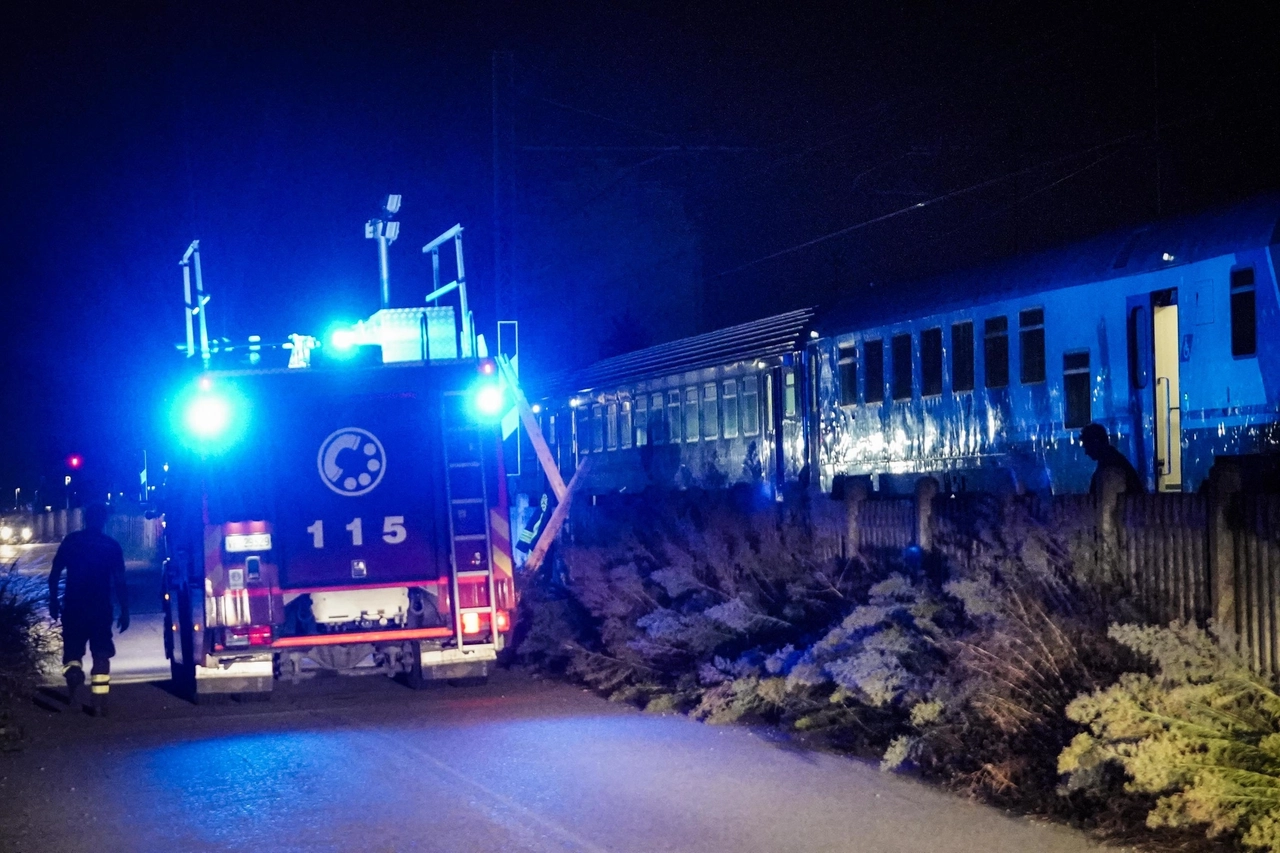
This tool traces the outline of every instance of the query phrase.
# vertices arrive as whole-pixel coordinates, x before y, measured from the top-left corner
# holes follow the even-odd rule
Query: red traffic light
[[[68,457],[67,462],[68,466],[73,469],[77,469],[81,467],[83,460],[81,456],[77,454],[74,454]]]

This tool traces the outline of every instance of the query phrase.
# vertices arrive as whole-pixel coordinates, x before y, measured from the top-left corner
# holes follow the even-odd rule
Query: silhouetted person
[[[115,652],[112,636],[112,587],[119,606],[118,629],[124,633],[130,622],[123,553],[118,542],[102,532],[109,512],[104,504],[92,504],[84,510],[84,529],[67,535],[55,555],[49,579],[49,608],[51,617],[56,620],[61,616],[64,647],[63,670],[67,682],[69,706],[73,710],[79,710],[81,701],[79,694],[85,680],[82,661],[87,645],[92,653],[91,688],[92,709],[97,716],[105,716],[110,683],[110,659]],[[66,570],[65,595],[60,602],[58,596],[59,580]]]
[[[1105,427],[1097,423],[1091,423],[1082,429],[1080,435],[1082,445],[1087,456],[1096,462],[1097,466],[1091,480],[1090,494],[1097,497],[1104,471],[1113,469],[1124,476],[1124,494],[1140,494],[1145,492],[1145,487],[1139,474],[1123,453],[1111,445],[1108,432]]]

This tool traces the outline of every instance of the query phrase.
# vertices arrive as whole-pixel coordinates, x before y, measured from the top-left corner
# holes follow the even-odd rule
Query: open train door
[[[1130,374],[1130,406],[1133,423],[1135,465],[1144,475],[1148,486],[1162,492],[1176,492],[1182,490],[1182,450],[1179,325],[1177,289],[1167,289],[1129,298],[1127,303]]]

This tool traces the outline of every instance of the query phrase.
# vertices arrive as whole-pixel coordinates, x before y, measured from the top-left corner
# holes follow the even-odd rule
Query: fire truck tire
[[[196,699],[195,648],[194,632],[190,617],[190,590],[184,587],[177,592],[177,626],[170,622],[166,624],[166,630],[172,632],[171,646],[174,655],[170,658],[172,686],[174,693],[195,703]]]
[[[405,678],[405,683],[411,689],[417,691],[426,689],[435,686],[439,683],[425,676],[421,663],[421,652],[420,643],[412,642],[412,651],[413,663]]]

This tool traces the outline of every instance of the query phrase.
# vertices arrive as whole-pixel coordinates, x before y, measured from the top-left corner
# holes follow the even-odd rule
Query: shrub
[[[1209,835],[1236,834],[1249,847],[1280,852],[1280,699],[1269,680],[1251,672],[1239,656],[1227,650],[1216,637],[1193,626],[1176,623],[1166,628],[1131,625],[1112,626],[1110,636],[1155,664],[1154,674],[1128,673],[1112,686],[1079,697],[1066,709],[1069,718],[1086,727],[1061,754],[1058,768],[1069,776],[1069,788],[1092,788],[1109,765],[1120,765],[1129,777],[1128,790],[1159,797],[1146,819],[1150,827],[1206,826]]]
[[[1066,707],[1078,694],[1112,683],[1128,660],[1106,635],[1101,597],[1094,586],[1080,582],[1094,567],[1081,564],[1080,551],[1072,545],[1072,528],[1051,524],[1036,515],[1028,502],[975,496],[968,503],[941,515],[937,539],[953,579],[944,584],[945,596],[957,614],[941,623],[936,647],[945,664],[911,709],[910,734],[896,738],[881,763],[887,770],[910,764],[971,794],[1037,811],[1061,811],[1074,805],[1055,796],[1057,780],[1056,756],[1080,729],[1064,715]]]
[[[756,673],[765,656],[756,650],[809,641],[847,610],[861,576],[854,565],[835,558],[821,528],[809,523],[805,503],[755,506],[735,492],[654,493],[602,502],[578,515],[577,542],[560,552],[567,572],[562,591],[583,614],[566,630],[567,605],[556,603],[557,617],[541,623],[537,615],[518,653],[533,664],[556,658],[552,646],[563,650],[563,670],[613,698],[649,706],[665,695],[658,705],[690,711],[699,705],[705,692],[739,676]],[[732,672],[732,663],[745,658],[753,661]],[[708,707],[702,715],[721,719],[723,715]],[[533,599],[545,602],[549,596],[534,592]]]
[[[43,664],[54,640],[42,617],[41,604],[46,593],[41,579],[18,575],[11,568],[0,576],[0,746],[7,747],[14,745],[20,736],[13,713],[19,703],[29,698],[39,683]]]

